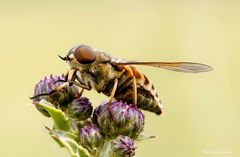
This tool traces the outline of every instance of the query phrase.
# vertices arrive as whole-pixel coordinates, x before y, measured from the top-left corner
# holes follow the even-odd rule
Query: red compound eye
[[[78,46],[80,47],[76,48],[74,52],[73,51],[74,56],[77,60],[79,63],[84,64],[89,64],[95,61],[96,57],[94,50],[91,47],[87,46]]]

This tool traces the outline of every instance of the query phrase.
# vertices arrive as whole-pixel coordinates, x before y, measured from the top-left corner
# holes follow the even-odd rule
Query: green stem
[[[107,139],[109,140],[105,140],[105,142],[99,155],[101,155],[98,157],[111,157],[109,155],[111,154],[109,154],[111,150],[111,140]]]

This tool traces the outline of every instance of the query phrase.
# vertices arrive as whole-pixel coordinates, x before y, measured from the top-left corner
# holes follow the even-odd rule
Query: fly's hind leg
[[[125,66],[126,70],[128,71],[130,76],[132,77],[132,81],[133,93],[133,105],[136,106],[137,106],[137,84],[135,76],[133,70],[130,66]]]
[[[135,76],[133,76],[133,105],[136,106],[137,106],[137,85]]]

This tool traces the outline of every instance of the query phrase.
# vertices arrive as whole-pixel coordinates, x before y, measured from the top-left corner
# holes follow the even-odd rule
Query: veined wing
[[[188,62],[145,62],[131,61],[128,61],[124,62],[118,62],[113,64],[122,65],[145,65],[149,66],[158,67],[169,70],[174,71],[180,72],[191,73],[207,72],[213,70],[211,66],[204,64],[200,63]]]

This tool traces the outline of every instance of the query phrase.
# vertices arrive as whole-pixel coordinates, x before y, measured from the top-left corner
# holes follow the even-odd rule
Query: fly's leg
[[[117,91],[118,79],[115,79],[114,81],[114,85],[111,93],[109,101],[109,105],[113,104],[112,103],[112,101],[115,95],[116,89]]]
[[[51,95],[57,92],[58,91],[59,91],[68,85],[70,85],[69,81],[68,83],[69,75],[70,73],[74,73],[73,72],[72,68],[71,70],[68,70],[64,75],[65,80],[58,80],[53,83],[61,82],[65,82],[64,83],[60,85],[48,93],[44,93],[36,95],[32,97],[30,97],[30,99],[34,99],[38,97],[43,96]],[[73,76],[73,75],[74,74],[70,75]]]
[[[57,92],[58,91],[59,91],[65,87],[66,86],[70,84],[67,82],[66,82],[62,84],[57,87],[50,92],[48,93],[44,93],[36,95],[32,97],[30,97],[30,99],[34,99],[38,97],[43,96],[51,95]]]
[[[68,80],[69,70],[64,74],[64,79],[66,83]]]
[[[133,76],[133,105],[136,106],[137,106],[137,85],[135,76]]]
[[[79,97],[81,97],[84,91],[84,88],[81,88],[80,92],[79,90]]]
[[[70,85],[70,83],[75,85],[79,87],[84,90],[84,89],[88,90],[92,90],[90,89],[92,88],[84,84],[80,83],[76,81],[68,81],[70,82],[63,80],[58,80],[53,83],[62,82],[68,82]],[[79,91],[82,92],[84,91]]]
[[[65,73],[64,73],[63,77],[64,75],[64,80],[60,79],[55,81],[55,82],[52,83],[56,84],[58,82],[67,82],[68,80],[68,78],[69,70]]]
[[[81,97],[85,89],[86,90],[91,90],[91,87],[88,86],[80,83],[76,81],[72,81],[70,82],[66,82],[68,83],[69,83],[69,87],[70,86],[73,84],[79,87],[80,87],[80,89],[77,97]],[[65,82],[64,80],[58,80],[58,82]]]
[[[57,92],[58,91],[59,91],[68,85],[70,86],[74,84],[77,86],[78,86],[84,89],[90,90],[91,88],[92,87],[88,87],[88,86],[75,81],[75,80],[77,76],[76,75],[76,71],[78,70],[74,69],[70,69],[65,75],[65,80],[59,80],[56,82],[65,82],[54,89],[50,92],[48,93],[44,93],[30,97],[30,99],[34,99],[38,97],[43,96],[51,95]],[[82,95],[83,91],[82,89],[79,94],[80,94],[80,96]]]
[[[75,69],[70,69],[68,73],[67,78],[68,81],[70,86],[72,86],[74,81],[75,81],[76,77],[76,74],[77,70]]]
[[[133,93],[133,105],[136,106],[137,106],[137,86],[136,79],[134,75],[134,73],[131,67],[129,66],[125,66],[126,70],[130,73],[129,74],[132,78]]]
[[[81,97],[85,89],[86,90],[91,90],[92,87],[90,87],[86,85],[80,83],[76,81],[72,82],[73,84],[81,88],[79,91],[79,93],[77,97]]]

